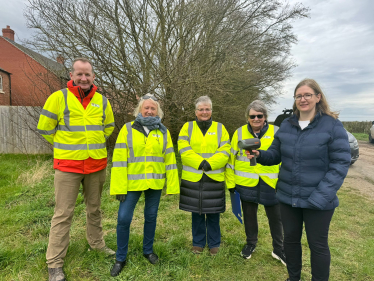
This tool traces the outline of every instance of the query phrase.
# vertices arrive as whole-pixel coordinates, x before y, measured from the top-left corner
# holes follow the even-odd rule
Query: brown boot
[[[48,268],[49,277],[49,281],[66,281],[64,273],[62,269],[62,267],[58,267],[60,268]]]
[[[203,252],[203,248],[202,247],[194,246],[192,248],[192,253],[197,254],[201,254]]]
[[[213,257],[214,256],[219,252],[219,247],[215,247],[210,249],[210,253]]]

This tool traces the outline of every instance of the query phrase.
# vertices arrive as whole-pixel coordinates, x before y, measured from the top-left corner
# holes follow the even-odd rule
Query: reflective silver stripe
[[[106,148],[106,143],[97,143],[93,144],[89,144],[89,149],[92,150],[97,149],[101,149]]]
[[[43,135],[51,135],[55,133],[57,129],[57,126],[56,128],[52,130],[47,130],[49,131],[45,130],[39,130],[38,128],[38,132]]]
[[[221,169],[210,171],[204,173],[208,174],[217,174],[225,172],[225,167],[223,168],[219,168]]]
[[[274,136],[279,129],[279,127],[274,125],[273,124],[274,130]]]
[[[250,158],[249,160],[246,156],[241,156],[237,155],[236,158],[237,161],[250,162]]]
[[[197,174],[201,174],[204,172],[201,170],[197,170],[189,166],[187,166],[183,165],[183,170],[185,171],[192,172]]]
[[[171,165],[166,165],[165,168],[166,170],[170,170],[177,169],[177,164],[169,164]]]
[[[104,126],[100,125],[86,125],[86,130],[89,131],[102,131],[104,130]]]
[[[226,169],[230,169],[234,170],[234,165],[230,164],[227,163],[226,165]]]
[[[174,152],[174,148],[173,147],[169,147],[171,148],[166,149],[165,154],[173,153]]]
[[[107,102],[108,102],[106,97],[102,95],[103,111],[103,117],[102,122],[104,125],[106,117],[106,116],[105,112],[107,107]]]
[[[217,126],[217,135],[218,147],[220,147],[221,140],[222,136],[222,123],[218,123]]]
[[[230,143],[230,141],[224,141],[220,143],[219,147],[221,147],[227,143]]]
[[[115,145],[115,149],[118,149],[127,148],[127,147],[126,143],[116,143]]]
[[[69,126],[70,124],[70,111],[69,109],[67,99],[68,101],[68,94],[67,96],[68,92],[66,88],[61,90],[63,94],[65,101],[64,118],[64,122],[66,126]]]
[[[129,123],[126,123],[127,133],[128,131],[127,138],[127,143],[128,145],[130,158],[135,158],[134,153],[133,146],[132,131],[131,122],[127,122]]]
[[[162,153],[164,154],[166,150],[167,144],[167,130],[163,135],[163,148]]]
[[[128,180],[133,180],[150,179],[163,179],[165,178],[165,174],[148,173],[146,174],[128,174]]]
[[[145,156],[141,156],[139,157],[132,157],[128,158],[128,161],[126,162],[130,163],[134,163],[145,162]]]
[[[242,171],[235,170],[235,175],[248,178],[255,179],[259,179],[259,175],[255,173],[242,172]]]
[[[114,127],[115,125],[115,123],[113,122],[111,123],[109,123],[104,126],[106,128],[110,127]]]
[[[157,162],[164,163],[164,159],[163,157],[153,156],[146,156],[146,162]]]
[[[113,166],[111,167],[127,167],[127,161],[115,161],[114,163],[113,161]]]
[[[41,115],[43,115],[52,119],[57,120],[58,120],[58,116],[55,114],[45,109],[43,109],[41,113]]]
[[[239,152],[235,150],[234,150],[231,146],[231,150],[230,150],[233,155],[235,155]]]
[[[87,150],[87,144],[65,144],[54,142],[54,147],[58,149],[69,150]]]
[[[188,141],[190,142],[192,137],[193,125],[193,121],[189,121],[191,122],[188,122],[188,135],[189,139]]]
[[[179,136],[178,138],[178,142],[180,140],[185,140],[189,141],[189,137],[187,136]]]
[[[197,153],[204,158],[208,158],[212,157],[215,153]]]
[[[215,153],[222,153],[229,157],[230,155],[228,152],[224,151],[218,151]]]
[[[72,126],[62,125],[58,125],[58,127],[57,127],[59,131],[63,131],[78,132],[84,132],[86,131],[84,126]]]
[[[270,178],[271,179],[277,179],[278,177],[278,173],[261,173],[258,175],[262,176],[266,176]]]
[[[189,146],[184,148],[183,148],[179,150],[180,155],[181,154],[185,152],[186,151],[191,150],[193,149]]]

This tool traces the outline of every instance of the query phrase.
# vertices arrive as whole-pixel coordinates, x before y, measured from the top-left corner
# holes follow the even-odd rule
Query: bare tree
[[[29,0],[28,10],[25,14],[29,27],[37,29],[37,33],[31,42],[36,49],[49,52],[54,56],[61,54],[69,64],[77,56],[86,56],[93,60],[97,79],[96,83],[103,94],[109,97],[116,112],[116,122],[118,126],[130,120],[132,111],[137,97],[149,92],[153,93],[161,99],[165,113],[164,121],[175,140],[183,123],[193,118],[193,100],[199,96],[208,94],[212,98],[214,105],[214,119],[233,127],[230,131],[236,129],[242,119],[245,106],[254,99],[260,98],[269,104],[274,102],[274,93],[279,93],[281,81],[288,77],[294,64],[289,57],[290,48],[297,40],[292,31],[292,21],[308,16],[308,9],[299,4],[291,6],[282,1],[266,0],[116,0]]]

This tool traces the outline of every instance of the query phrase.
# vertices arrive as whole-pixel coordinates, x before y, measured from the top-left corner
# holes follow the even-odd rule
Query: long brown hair
[[[322,95],[320,100],[316,105],[316,114],[319,113],[328,115],[334,118],[335,119],[337,119],[339,115],[339,112],[335,112],[331,111],[328,103],[325,96],[322,91],[319,85],[316,81],[312,79],[307,78],[299,82],[294,91],[294,97],[296,94],[297,89],[303,86],[307,86],[311,88],[315,92],[313,93]],[[300,117],[300,113],[296,106],[296,101],[294,101],[293,108],[294,113],[299,117]]]

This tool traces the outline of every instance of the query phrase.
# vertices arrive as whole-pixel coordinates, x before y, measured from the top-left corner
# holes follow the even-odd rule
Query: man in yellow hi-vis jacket
[[[212,102],[208,96],[203,96],[197,99],[195,106],[196,121],[189,122],[185,123],[180,132],[178,140],[178,147],[181,157],[183,166],[179,209],[192,212],[192,229],[193,243],[192,252],[196,254],[201,253],[207,242],[210,251],[210,255],[214,255],[218,253],[221,240],[221,235],[219,222],[221,213],[225,211],[225,169],[230,153],[230,147],[229,136],[225,128],[221,123],[213,122],[211,118],[212,112]]]
[[[158,256],[153,250],[153,245],[156,227],[157,216],[161,193],[166,181],[166,194],[179,194],[179,183],[177,165],[172,140],[169,132],[161,122],[163,113],[155,96],[148,94],[141,98],[134,112],[135,121],[126,123],[121,130],[117,139],[113,156],[113,166],[111,172],[110,194],[115,196],[120,202],[118,213],[116,261],[111,270],[111,276],[119,275],[126,263],[130,230],[133,213],[140,196],[144,193],[145,198],[144,219],[143,255],[150,263],[154,264],[158,262]]]
[[[55,209],[51,224],[47,254],[47,260],[49,275],[49,280],[65,280],[62,268],[69,243],[69,233],[77,197],[81,182],[83,187],[84,200],[86,205],[87,219],[86,236],[91,249],[102,251],[109,255],[114,255],[113,251],[106,246],[103,237],[100,206],[102,189],[105,179],[107,161],[106,140],[114,130],[114,119],[111,106],[107,98],[96,92],[97,88],[93,83],[95,77],[91,62],[83,57],[74,60],[70,74],[71,80],[67,83],[67,87],[52,94],[47,100],[41,113],[38,125],[38,132],[49,142],[54,146],[55,192]]]
[[[278,127],[267,123],[267,109],[262,101],[256,100],[247,107],[245,115],[249,123],[237,129],[233,136],[231,153],[229,162],[227,165],[227,184],[230,192],[239,192],[243,210],[243,215],[247,242],[240,254],[245,258],[249,259],[254,251],[258,240],[258,229],[257,216],[258,204],[263,204],[268,218],[273,242],[273,249],[272,256],[277,259],[286,264],[283,248],[283,229],[281,221],[279,202],[276,198],[275,189],[278,180],[279,166],[263,166],[257,163],[257,166],[250,166],[249,160],[244,151],[238,148],[238,141],[253,138],[258,138],[262,141],[259,150],[267,150],[273,142]]]

